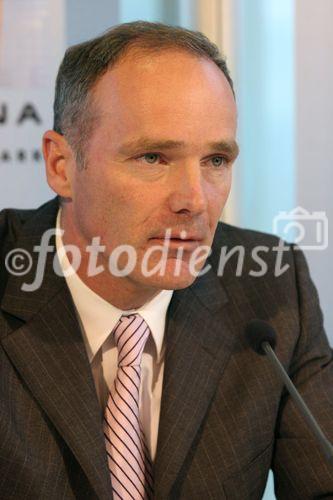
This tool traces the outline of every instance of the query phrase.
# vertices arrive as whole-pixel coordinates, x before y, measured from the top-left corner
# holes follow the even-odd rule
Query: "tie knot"
[[[114,337],[118,352],[118,366],[140,366],[141,362],[142,354],[144,347],[150,332],[150,330],[144,319],[138,314],[127,315],[129,316],[122,315],[114,330]]]

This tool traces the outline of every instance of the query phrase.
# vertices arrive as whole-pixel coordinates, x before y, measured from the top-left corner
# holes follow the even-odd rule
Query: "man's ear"
[[[45,162],[47,181],[50,187],[59,195],[64,198],[72,198],[72,182],[74,169],[76,168],[76,164],[73,152],[65,137],[52,130],[44,132],[43,139],[43,153]]]

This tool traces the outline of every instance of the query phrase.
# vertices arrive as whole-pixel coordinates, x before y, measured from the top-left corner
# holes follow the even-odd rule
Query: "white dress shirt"
[[[116,325],[122,314],[137,313],[146,321],[151,331],[142,356],[142,363],[140,395],[139,405],[140,411],[140,418],[152,460],[154,460],[156,452],[164,367],[164,335],[166,314],[173,292],[172,290],[163,290],[149,302],[138,309],[129,311],[120,310],[102,298],[89,288],[72,269],[65,252],[59,253],[63,246],[62,237],[56,234],[56,249],[62,270],[66,271],[65,278],[74,302],[94,380],[97,393],[103,414],[107,402],[109,390],[113,385],[117,370],[117,362],[118,352],[111,332]],[[57,217],[56,227],[60,228],[61,209],[59,209]]]

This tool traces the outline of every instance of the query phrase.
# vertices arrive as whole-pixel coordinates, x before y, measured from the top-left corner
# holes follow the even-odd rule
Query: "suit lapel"
[[[111,497],[110,475],[108,471],[102,427],[102,419],[90,367],[70,294],[64,279],[56,275],[53,270],[53,262],[54,252],[50,252],[47,257],[43,282],[43,286],[33,292],[25,292],[21,290],[22,282],[31,283],[37,268],[36,255],[34,257],[34,265],[29,275],[24,277],[10,276],[1,306],[4,311],[12,317],[19,318],[21,326],[8,334],[2,341],[3,346],[12,362],[22,377],[38,403],[72,451],[90,481],[98,497],[104,499]],[[36,217],[24,226],[24,233],[15,245],[33,254],[33,246],[40,244],[40,238],[44,231],[54,226],[58,204],[52,201]],[[49,243],[55,245],[55,241],[53,237]]]
[[[215,314],[227,303],[227,296],[214,272],[210,271],[187,289],[175,292],[170,305],[166,335],[166,350],[164,378],[155,471],[156,498],[167,498],[180,472],[185,459],[198,433],[225,367],[232,351],[234,340],[225,321],[221,321],[223,314]]]

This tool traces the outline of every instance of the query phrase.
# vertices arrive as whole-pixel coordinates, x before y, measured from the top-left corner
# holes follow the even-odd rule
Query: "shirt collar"
[[[62,237],[57,230],[56,235],[56,249],[59,262],[62,270],[66,271],[65,278],[74,302],[82,329],[87,350],[89,361],[91,362],[96,354],[110,334],[123,314],[138,313],[147,323],[150,329],[155,344],[157,355],[157,360],[159,361],[162,353],[166,316],[167,310],[174,290],[163,290],[159,293],[151,300],[136,310],[124,311],[112,305],[97,294],[84,283],[71,266],[65,252],[60,252],[63,247]],[[61,207],[57,213],[56,228],[60,230]]]

